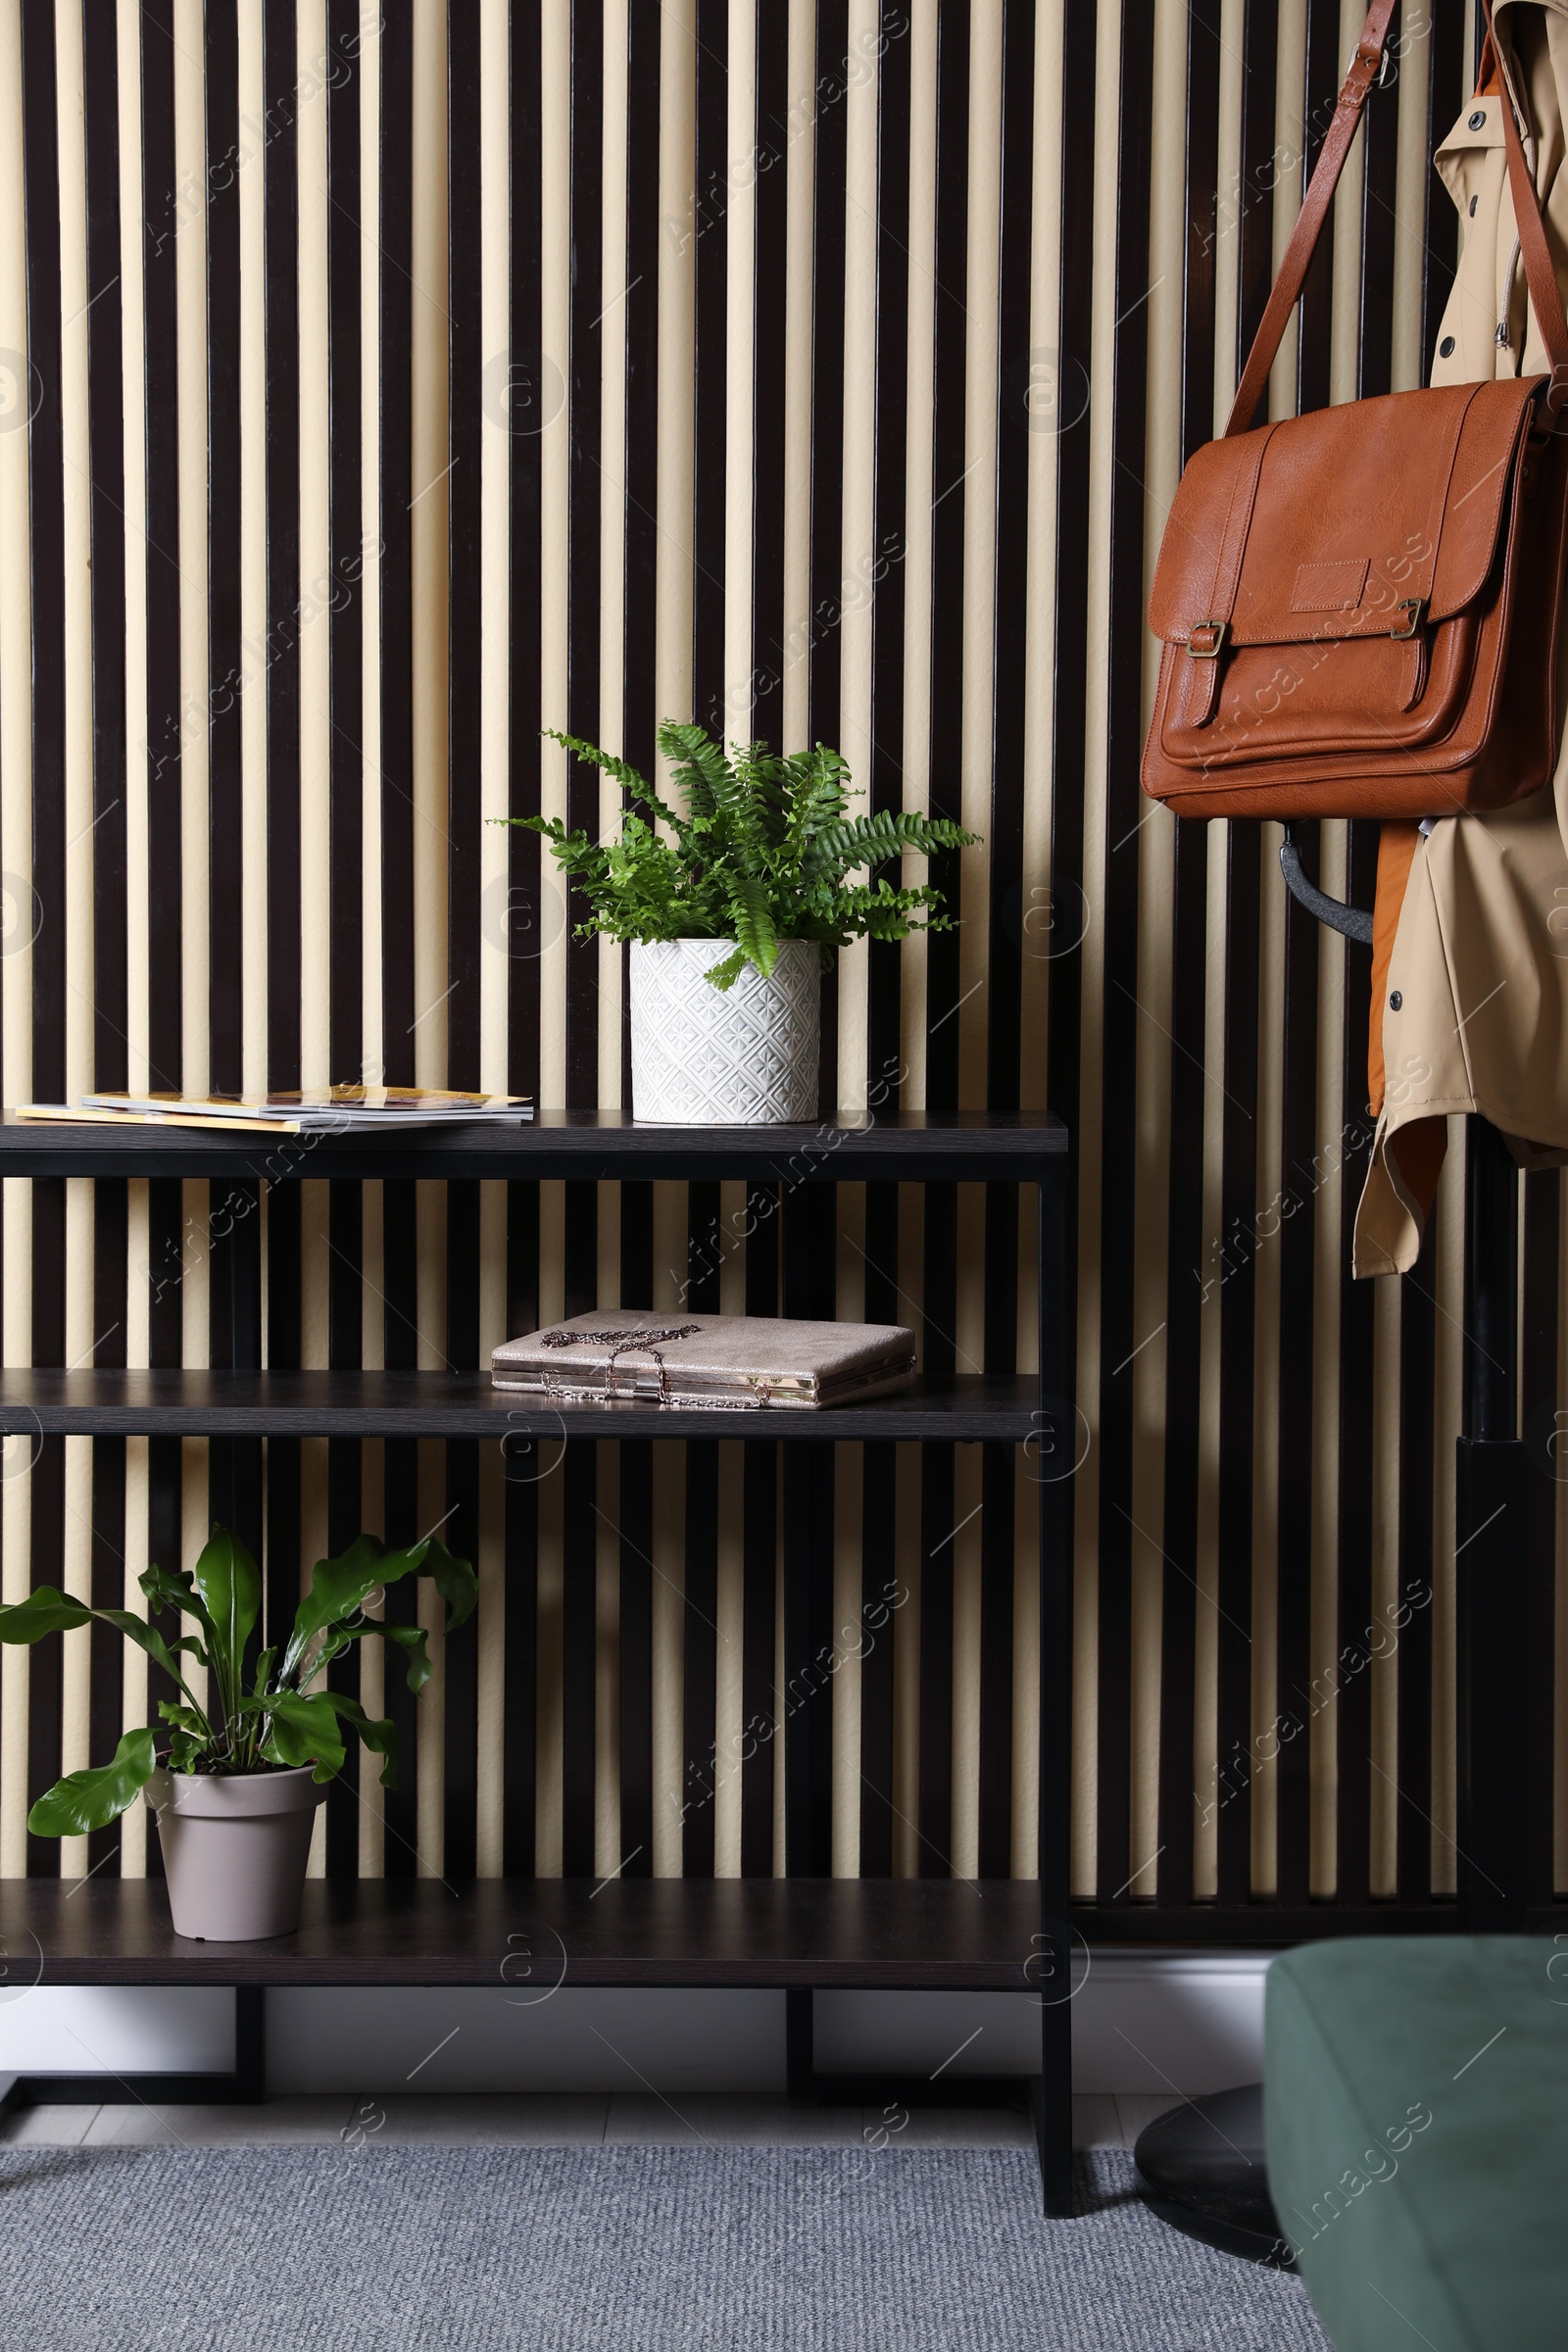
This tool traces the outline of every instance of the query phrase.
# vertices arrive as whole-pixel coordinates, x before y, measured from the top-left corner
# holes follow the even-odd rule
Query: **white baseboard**
[[[269,2084],[274,2092],[377,2091],[781,2092],[785,2082],[783,1995],[774,1992],[578,1989],[566,1984],[551,1997],[520,2002],[501,1990],[275,1990],[269,1997]],[[1205,2093],[1261,2076],[1263,1989],[1268,1954],[1097,1951],[1073,1996],[1075,2088],[1082,2092]],[[216,1990],[38,1988],[0,1996],[0,2071],[134,2072],[222,2070],[231,2063],[231,1997]],[[816,2062],[824,2071],[1018,2074],[1039,2069],[1040,2010],[1030,1994],[824,1991],[815,1997]]]

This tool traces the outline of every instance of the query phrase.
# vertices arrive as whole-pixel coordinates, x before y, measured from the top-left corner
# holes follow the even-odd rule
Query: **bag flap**
[[[1169,514],[1151,595],[1150,627],[1165,642],[1186,643],[1194,626],[1223,618],[1235,644],[1288,643],[1355,635],[1386,635],[1401,624],[1400,606],[1420,598],[1433,621],[1452,617],[1479,595],[1492,569],[1517,451],[1544,377],[1442,387],[1342,405],[1205,445],[1190,460]]]

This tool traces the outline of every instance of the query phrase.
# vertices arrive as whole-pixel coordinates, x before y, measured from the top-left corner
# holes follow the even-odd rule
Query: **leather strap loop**
[[[1397,0],[1373,0],[1282,263],[1250,349],[1225,430],[1226,438],[1249,431],[1291,315],[1297,304],[1369,92],[1380,76],[1389,29]],[[1510,188],[1531,302],[1552,370],[1545,411],[1553,418],[1568,396],[1568,318],[1551,261],[1538,198],[1523,148],[1505,74],[1500,97]],[[1490,37],[1495,46],[1492,0],[1482,0]]]
[[[1251,347],[1224,432],[1227,438],[1249,430],[1287,325],[1298,301],[1367,97],[1382,72],[1383,54],[1397,0],[1373,0],[1292,234]]]
[[[1499,60],[1501,86],[1499,100],[1504,125],[1509,184],[1531,304],[1552,369],[1545,405],[1547,416],[1554,417],[1568,395],[1568,321],[1549,250],[1538,197],[1519,134],[1508,73],[1495,37],[1492,0],[1483,0],[1489,35]]]

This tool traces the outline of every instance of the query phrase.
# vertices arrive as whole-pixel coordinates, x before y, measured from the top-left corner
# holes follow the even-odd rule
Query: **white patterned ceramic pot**
[[[235,1776],[181,1775],[160,1767],[145,1786],[144,1796],[157,1819],[173,1928],[180,1936],[225,1942],[247,1941],[289,1934],[298,1928],[316,1809],[327,1793],[309,1766]]]
[[[806,1123],[815,1117],[819,1056],[820,953],[813,942],[782,941],[774,972],[765,978],[749,962],[727,992],[715,988],[705,975],[730,952],[728,943],[707,938],[685,938],[663,943],[633,943],[630,952],[630,1001],[633,1112],[639,1122],[689,1125],[703,1124]]]

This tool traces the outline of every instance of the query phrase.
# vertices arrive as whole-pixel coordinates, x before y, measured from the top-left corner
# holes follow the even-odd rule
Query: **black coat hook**
[[[1316,919],[1353,941],[1370,946],[1373,940],[1373,913],[1356,908],[1326,895],[1307,879],[1302,869],[1294,821],[1284,823],[1284,840],[1280,852],[1280,864],[1287,887],[1293,897]]]

